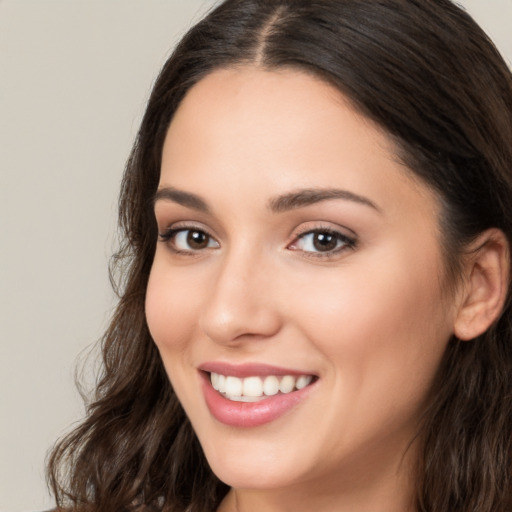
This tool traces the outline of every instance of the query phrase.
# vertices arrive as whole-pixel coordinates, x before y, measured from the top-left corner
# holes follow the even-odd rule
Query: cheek
[[[197,323],[197,308],[198,301],[196,284],[177,280],[178,273],[165,272],[156,260],[148,282],[145,305],[147,322],[151,334],[166,364],[165,354],[182,351],[190,340]]]
[[[308,337],[323,354],[343,382],[343,386],[350,385],[355,394],[367,392],[381,398],[385,387],[387,393],[403,394],[413,389],[419,396],[429,387],[443,353],[451,332],[450,320],[438,281],[439,267],[435,256],[398,257],[396,252],[388,255],[382,254],[369,264],[362,259],[357,263],[325,278],[289,308],[295,310]]]
[[[155,259],[148,283],[145,308],[148,327],[152,337],[158,349],[168,376],[173,388],[189,417],[194,417],[194,410],[186,406],[195,403],[195,397],[191,394],[190,377],[190,345],[195,336],[197,321],[199,298],[197,294],[198,284],[180,278],[180,273],[169,271],[161,264],[159,260]]]

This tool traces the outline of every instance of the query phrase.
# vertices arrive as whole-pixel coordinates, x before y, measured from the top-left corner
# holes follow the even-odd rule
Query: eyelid
[[[182,230],[196,230],[204,232],[213,238],[217,239],[217,237],[213,234],[211,229],[202,223],[197,221],[177,221],[168,223],[162,228],[158,227],[158,235],[162,236],[174,231],[174,232]]]
[[[291,237],[291,241],[286,244],[286,249],[297,252],[302,253],[305,257],[331,259],[348,250],[356,247],[358,238],[354,231],[344,226],[333,226],[332,224],[307,222],[298,227],[293,233]],[[159,241],[164,243],[176,254],[180,254],[194,256],[198,256],[207,251],[214,249],[220,248],[220,243],[217,236],[214,235],[210,229],[200,222],[194,221],[178,221],[171,224],[164,229],[158,229]],[[313,234],[327,233],[334,236],[336,240],[336,246],[341,241],[341,246],[325,250],[306,250],[298,246],[301,239]],[[198,231],[203,233],[209,238],[207,247],[194,248],[194,247],[182,249],[176,246],[175,237],[181,232],[187,231]],[[213,241],[215,245],[211,246],[210,241]]]
[[[210,230],[199,223],[182,221],[173,223],[163,230],[158,230],[159,241],[167,244],[170,250],[176,254],[181,255],[197,256],[206,251],[220,247],[220,243],[214,235],[212,235]],[[212,247],[208,246],[203,248],[197,249],[192,248],[186,249],[181,249],[175,246],[172,239],[176,237],[178,234],[187,231],[195,231],[204,233],[209,238],[209,242],[214,241],[217,247]]]
[[[346,251],[346,250],[353,249],[357,246],[358,240],[357,236],[354,231],[353,231],[348,228],[336,228],[331,225],[321,224],[304,226],[294,232],[292,241],[287,246],[288,249],[294,251],[301,252],[304,256],[312,258],[333,258]],[[343,242],[342,246],[328,251],[308,251],[298,248],[293,248],[300,240],[305,238],[308,235],[312,235],[316,233],[328,233],[335,236],[339,241]],[[343,231],[348,231],[351,233],[349,234]]]

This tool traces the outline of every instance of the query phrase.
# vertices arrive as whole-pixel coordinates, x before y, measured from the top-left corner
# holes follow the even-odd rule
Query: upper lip
[[[290,375],[294,376],[307,375],[316,375],[311,372],[298,370],[260,363],[254,363],[234,364],[226,362],[216,361],[209,361],[199,365],[198,369],[205,372],[212,373],[216,373],[228,376],[232,376],[242,378],[253,376],[263,376],[274,375],[279,376]]]

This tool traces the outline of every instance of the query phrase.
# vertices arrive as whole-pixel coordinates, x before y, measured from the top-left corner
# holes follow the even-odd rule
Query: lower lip
[[[229,400],[212,388],[210,381],[209,374],[203,373],[203,390],[207,406],[210,412],[215,419],[224,424],[229,426],[247,428],[263,425],[271,422],[277,419],[292,409],[307,397],[312,387],[312,384],[300,390],[285,394],[279,394],[265,398],[256,402],[239,402]]]

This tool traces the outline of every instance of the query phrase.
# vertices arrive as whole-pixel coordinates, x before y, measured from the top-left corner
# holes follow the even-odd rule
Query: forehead
[[[214,71],[201,80],[189,90],[174,116],[170,132],[178,123],[182,130],[193,130],[198,136],[214,126],[220,135],[224,129],[227,133],[232,130],[238,133],[237,140],[246,135],[251,135],[253,144],[257,142],[270,134],[280,128],[280,142],[286,139],[288,133],[294,141],[300,135],[312,137],[307,127],[324,124],[327,130],[335,126],[331,123],[335,118],[346,125],[346,130],[340,131],[341,125],[336,126],[338,133],[352,145],[362,138],[363,131],[372,137],[373,141],[386,152],[396,153],[392,141],[382,129],[363,115],[358,114],[348,98],[333,86],[314,75],[298,69],[286,68],[270,70],[247,66],[222,69]],[[342,110],[351,115],[340,116]],[[233,126],[232,121],[238,121],[237,126]],[[249,127],[250,132],[240,130]]]
[[[293,69],[268,70],[252,67],[239,67],[218,70],[206,76],[188,92],[174,116],[165,141],[162,162],[161,185],[186,189],[192,187],[198,192],[208,195],[210,185],[224,180],[223,192],[233,200],[245,190],[273,195],[287,192],[291,189],[338,186],[357,194],[369,196],[372,201],[392,209],[402,196],[418,195],[429,202],[427,209],[432,214],[433,193],[415,179],[413,173],[400,162],[395,146],[390,137],[376,124],[356,111],[346,97],[331,85],[308,73]],[[412,204],[422,207],[416,196]]]

